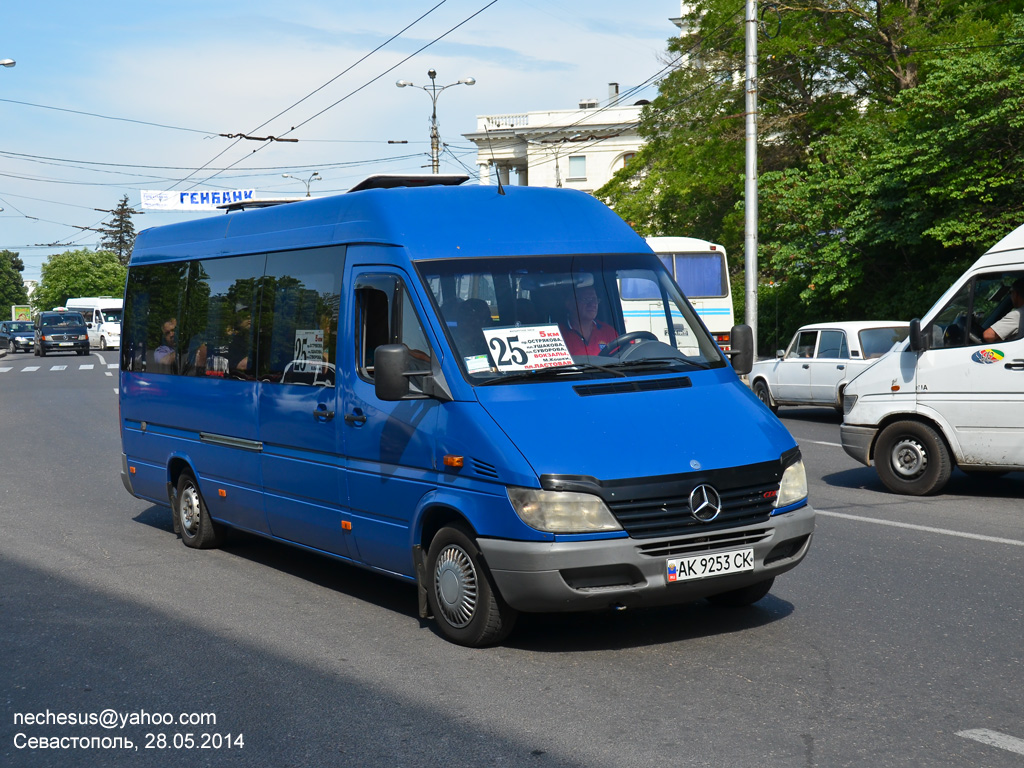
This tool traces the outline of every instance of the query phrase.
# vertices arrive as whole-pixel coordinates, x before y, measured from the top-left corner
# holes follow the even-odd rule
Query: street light
[[[439,174],[439,152],[440,144],[436,110],[437,100],[441,92],[451,87],[461,84],[472,86],[477,81],[472,77],[463,78],[454,83],[439,87],[435,83],[436,70],[430,69],[427,73],[432,83],[428,86],[417,86],[410,81],[400,80],[396,82],[396,87],[417,87],[428,93],[432,101],[431,127],[430,131],[431,147],[431,165],[433,174]]]
[[[17,64],[14,60],[10,59],[4,59],[0,61],[0,66],[6,67],[8,68],[13,67]]]
[[[304,181],[299,178],[286,173],[281,175],[282,177],[297,180],[305,184],[307,192],[305,197],[310,197],[310,185],[313,180],[322,180],[322,178],[318,172],[314,171],[309,178],[310,179]]]

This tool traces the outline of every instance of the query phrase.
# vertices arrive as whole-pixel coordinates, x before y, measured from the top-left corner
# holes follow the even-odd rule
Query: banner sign
[[[235,202],[251,201],[255,199],[255,189],[245,190],[195,191],[141,191],[141,208],[150,210],[203,211],[216,210],[218,206]]]

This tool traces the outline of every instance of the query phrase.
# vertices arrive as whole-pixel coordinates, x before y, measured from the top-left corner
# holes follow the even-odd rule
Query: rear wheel
[[[101,336],[99,342],[99,349],[102,351],[106,351],[108,348],[106,340],[104,336]]]
[[[764,598],[770,591],[774,582],[774,577],[734,590],[709,596],[707,599],[714,604],[732,607],[742,607],[750,605]]]
[[[941,490],[949,479],[952,469],[949,451],[941,435],[929,425],[914,421],[898,421],[884,428],[878,438],[875,451],[875,464],[879,477],[889,490],[897,493],[919,496],[934,494]]]
[[[753,390],[758,399],[768,407],[773,413],[777,413],[778,407],[772,400],[768,386],[762,379],[755,382]]]
[[[479,647],[499,642],[506,637],[513,627],[517,612],[505,604],[495,587],[474,539],[465,528],[453,525],[440,529],[431,543],[427,557],[427,599],[439,629],[446,638],[460,645]]]
[[[185,471],[179,476],[173,510],[183,543],[190,548],[204,549],[218,547],[222,540],[222,531],[211,519],[195,479],[191,472]]]

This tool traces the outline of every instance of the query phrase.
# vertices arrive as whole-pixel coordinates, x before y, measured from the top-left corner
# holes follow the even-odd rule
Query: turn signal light
[[[444,455],[443,460],[443,464],[449,467],[460,468],[464,466],[464,456],[448,455]]]

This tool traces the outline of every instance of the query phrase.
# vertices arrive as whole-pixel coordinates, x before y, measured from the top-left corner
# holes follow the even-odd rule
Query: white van
[[[102,350],[119,347],[120,342],[123,299],[108,297],[84,297],[67,300],[66,305],[67,310],[80,312],[85,319],[89,337],[90,347],[97,347]]]
[[[911,321],[909,338],[853,380],[845,390],[841,441],[847,453],[868,466],[873,463],[883,483],[894,492],[915,495],[938,493],[948,480],[954,464],[966,472],[1003,472],[1024,470],[1024,314],[1021,310],[1024,273],[1024,225],[1004,238],[982,257],[938,300],[922,319]]]

